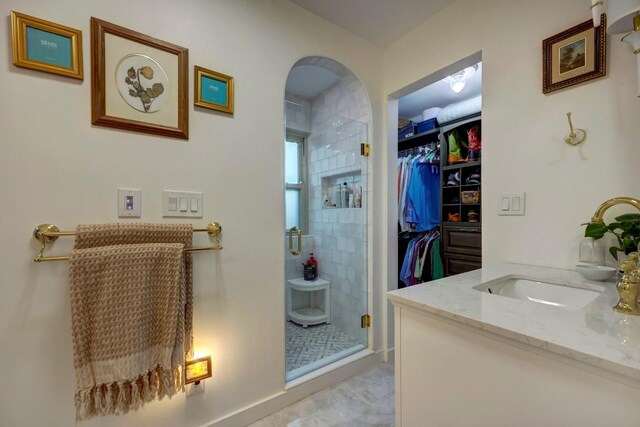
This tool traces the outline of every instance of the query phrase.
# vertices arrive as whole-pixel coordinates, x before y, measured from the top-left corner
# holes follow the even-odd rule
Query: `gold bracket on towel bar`
[[[44,252],[46,248],[46,244],[55,241],[58,237],[71,236],[75,236],[75,231],[60,231],[58,227],[52,224],[40,224],[34,229],[33,234],[34,238],[39,241],[41,245],[38,254],[34,260],[35,262],[56,261],[60,261],[69,260],[70,256],[44,256]],[[216,246],[208,247],[186,248],[185,252],[194,252],[207,251],[222,250],[223,248],[220,242],[220,236],[222,229],[221,225],[215,221],[207,225],[207,228],[201,229],[193,229],[193,232],[207,232],[210,236],[216,240]]]

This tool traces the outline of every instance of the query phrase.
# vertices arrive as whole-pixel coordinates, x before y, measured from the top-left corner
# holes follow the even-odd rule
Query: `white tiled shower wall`
[[[346,75],[337,83],[324,91],[311,101],[289,94],[285,98],[299,105],[287,103],[286,118],[288,128],[309,133],[308,141],[309,221],[309,236],[303,237],[303,250],[300,256],[286,255],[286,278],[302,277],[302,263],[308,259],[309,252],[313,252],[318,261],[320,277],[331,282],[331,321],[337,327],[366,344],[368,331],[360,328],[360,317],[367,312],[368,290],[367,268],[368,220],[371,214],[370,209],[368,185],[370,181],[368,159],[360,155],[360,144],[368,141],[368,102],[364,93],[358,93],[359,87],[353,76]],[[323,177],[326,184],[333,188],[340,182],[346,181],[355,189],[362,186],[362,208],[322,208],[323,193],[322,186]],[[294,295],[292,302],[294,308],[304,306],[309,300],[303,295]]]
[[[367,291],[367,239],[368,175],[367,158],[360,155],[360,144],[367,141],[367,125],[355,120],[361,115],[352,92],[347,84],[341,81],[320,94],[312,102],[311,133],[308,140],[309,152],[309,231],[316,236],[315,242],[320,276],[331,282],[332,324],[366,344],[367,331],[360,328],[360,316],[366,313]],[[353,186],[363,186],[362,208],[322,208],[323,192],[322,183],[323,177],[331,190],[344,180]],[[333,203],[334,196],[330,190],[328,196]]]

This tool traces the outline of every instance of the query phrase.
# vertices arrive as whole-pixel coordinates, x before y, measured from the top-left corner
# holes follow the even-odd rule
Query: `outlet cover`
[[[187,398],[192,397],[199,394],[204,394],[205,388],[205,382],[206,381],[202,380],[197,382],[191,383],[186,385],[186,396]]]
[[[123,218],[141,218],[141,196],[142,190],[140,189],[118,188],[118,217]]]

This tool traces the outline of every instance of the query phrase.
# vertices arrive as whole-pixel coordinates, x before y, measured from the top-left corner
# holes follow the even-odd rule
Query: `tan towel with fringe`
[[[191,325],[191,310],[187,301],[187,277],[191,274],[183,243],[130,243],[136,240],[119,231],[132,226],[150,229],[157,226],[142,224],[125,224],[121,226],[78,226],[77,242],[70,259],[72,324],[76,378],[76,413],[78,422],[96,415],[125,413],[151,400],[173,395],[184,388],[182,372],[185,353],[190,344],[191,330],[187,330],[187,323]],[[185,226],[169,226],[181,228],[176,234],[184,234]],[[188,225],[189,248],[192,228]],[[115,241],[128,243],[104,245]],[[140,235],[141,240],[149,237]],[[83,227],[89,231],[85,235]]]
[[[186,248],[192,248],[193,229],[190,224],[159,224],[137,223],[114,223],[108,224],[77,225],[74,249],[83,249],[104,246],[145,243],[181,243]],[[185,342],[185,353],[190,352],[192,341],[193,297],[193,268],[192,253],[186,252],[184,256],[185,270],[186,294],[185,323],[185,333],[187,338]]]

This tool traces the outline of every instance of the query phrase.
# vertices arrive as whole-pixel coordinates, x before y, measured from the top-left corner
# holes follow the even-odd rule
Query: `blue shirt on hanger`
[[[410,185],[408,189],[408,197],[411,201],[412,212],[411,213],[411,221],[407,220],[409,222],[415,223],[415,231],[428,231],[439,225],[440,221],[440,209],[439,205],[440,195],[440,184],[438,168],[429,163],[423,163],[418,161],[413,164]]]

